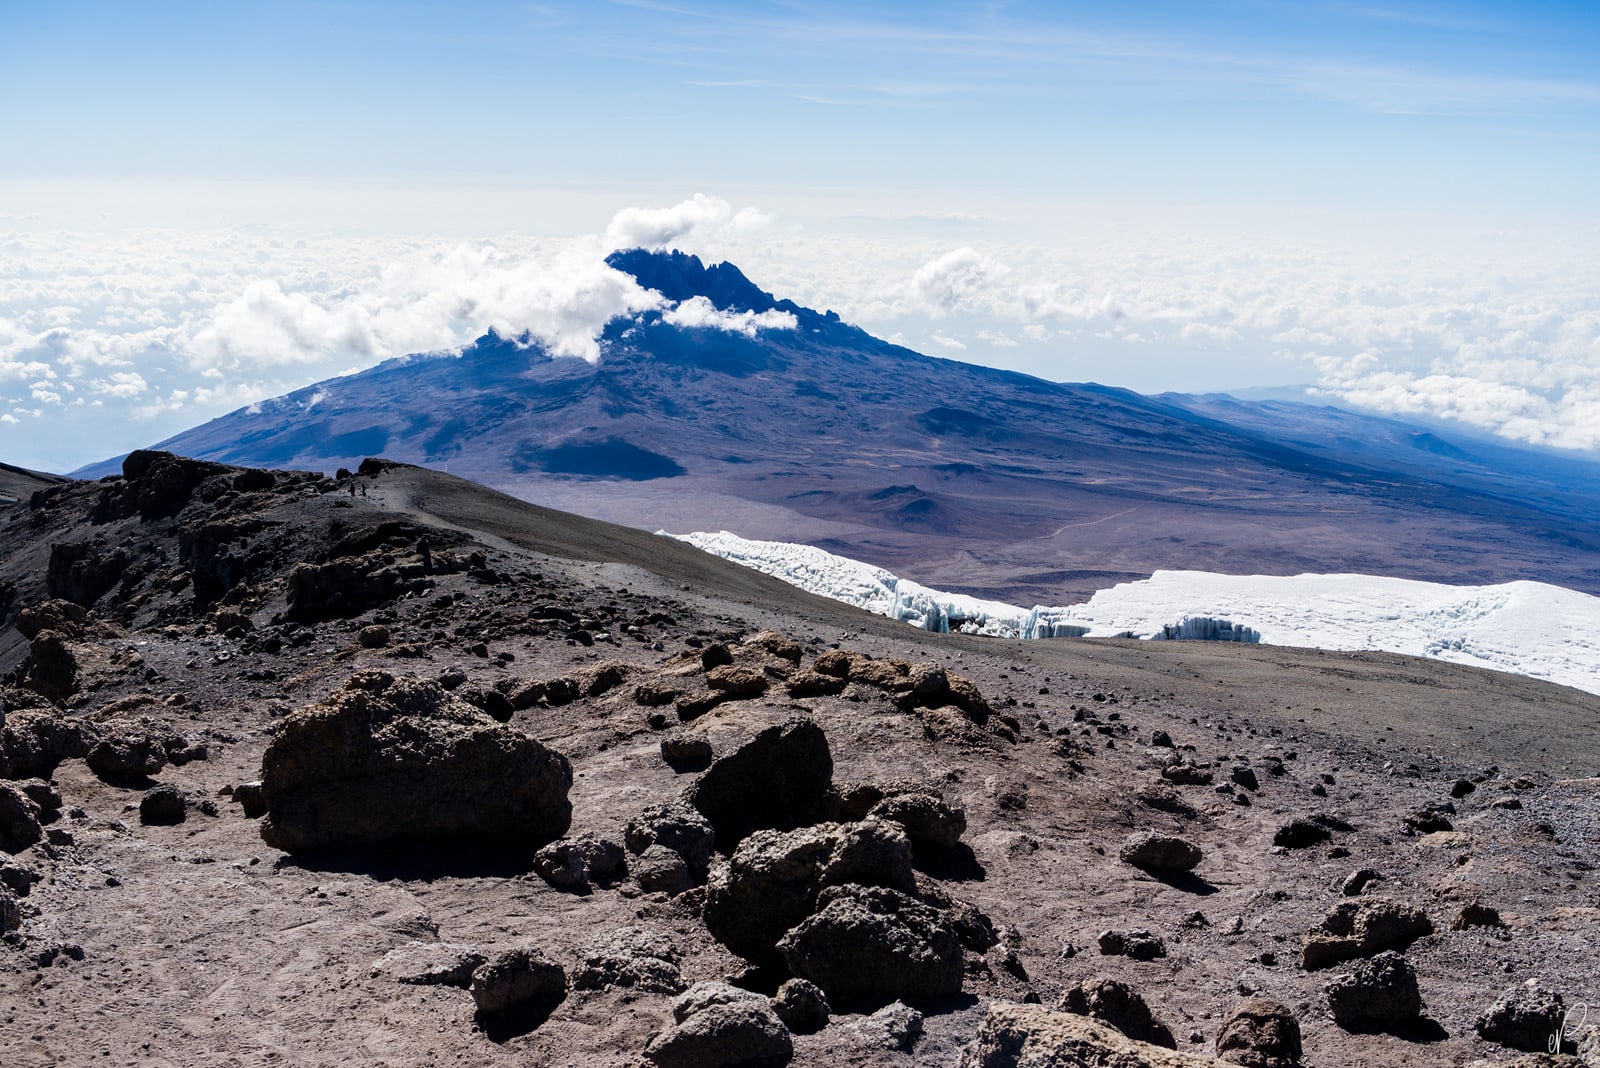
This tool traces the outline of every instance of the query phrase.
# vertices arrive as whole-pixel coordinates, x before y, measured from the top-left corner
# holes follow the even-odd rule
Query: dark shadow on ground
[[[279,867],[297,867],[308,871],[366,875],[380,881],[427,882],[440,878],[509,878],[524,875],[531,871],[534,849],[529,843],[446,843],[408,840],[375,845],[329,848],[287,856],[278,862]]]
[[[498,1044],[529,1034],[545,1023],[564,1000],[566,994],[558,993],[537,998],[500,1012],[491,1014],[477,1013],[474,1018],[477,1025],[490,1040]]]
[[[913,868],[933,878],[949,881],[984,881],[987,872],[966,843],[959,843],[953,847],[947,849],[919,846],[914,849]]]
[[[1175,889],[1200,896],[1208,896],[1218,892],[1218,887],[1192,872],[1158,871],[1146,871],[1151,878]]]

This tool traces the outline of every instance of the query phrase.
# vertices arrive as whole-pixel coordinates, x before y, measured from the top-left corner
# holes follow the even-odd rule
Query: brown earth
[[[961,994],[921,1004],[924,1030],[908,1051],[887,1048],[863,1015],[837,1012],[822,1030],[793,1036],[793,1064],[956,1064],[994,1001],[1055,1000],[1085,979],[1116,978],[1138,991],[1183,1050],[1209,1053],[1226,1013],[1249,994],[1284,1002],[1300,1021],[1307,1066],[1508,1063],[1520,1054],[1477,1037],[1476,1017],[1509,988],[1535,977],[1573,1004],[1598,998],[1593,962],[1600,947],[1600,699],[1531,680],[1384,654],[1330,654],[1256,646],[1108,641],[1007,642],[925,633],[821,599],[662,538],[537,508],[435,472],[379,465],[342,482],[280,472],[270,479],[149,462],[138,479],[69,484],[0,513],[0,603],[7,623],[50,597],[72,592],[92,616],[66,643],[78,666],[72,692],[53,704],[25,691],[30,642],[8,624],[0,649],[9,727],[43,704],[76,728],[143,715],[187,743],[154,777],[190,799],[181,823],[141,823],[139,804],[152,781],[104,776],[70,755],[49,771],[64,808],[16,859],[44,877],[22,899],[22,926],[0,945],[0,1065],[639,1064],[650,1037],[672,1025],[672,996],[635,987],[585,988],[576,981],[591,941],[642,926],[671,945],[683,982],[734,979],[770,994],[779,976],[753,973],[705,930],[701,888],[668,897],[627,876],[576,894],[536,876],[531,843],[425,844],[292,856],[267,847],[230,792],[261,777],[263,751],[295,710],[330,695],[361,669],[450,681],[455,694],[504,695],[511,724],[572,761],[571,830],[621,842],[631,818],[678,797],[703,773],[662,760],[666,734],[703,738],[721,758],[763,729],[802,716],[826,733],[836,785],[916,781],[966,813],[962,847],[916,855],[919,893],[971,902],[1001,933],[995,946],[966,952]],[[1403,950],[1419,979],[1425,1019],[1392,1033],[1351,1034],[1332,1021],[1323,987],[1346,969],[1303,970],[1301,942],[1344,897],[1340,885],[1360,867],[1383,874],[1354,901],[1383,896],[1423,909],[1435,930]],[[565,995],[513,1023],[475,1020],[473,994],[451,985],[402,985],[378,962],[412,942],[467,945],[486,955],[529,945],[566,970]],[[801,671],[835,649],[868,656],[837,694],[789,698],[786,661],[764,630],[798,642]],[[1141,829],[1181,835],[1204,851],[1192,874],[1159,876],[1118,861],[1123,839]],[[910,696],[890,660],[933,662],[973,683],[992,714]],[[701,700],[715,645],[768,682],[761,697]],[[1165,941],[1165,957],[1100,956],[1104,930],[1148,930]],[[1320,815],[1349,828],[1306,848],[1273,847],[1280,827]],[[1451,830],[1411,833],[1406,817],[1449,801]],[[1176,758],[1213,775],[1212,785],[1169,785],[1159,769]],[[1504,927],[1450,927],[1468,902],[1495,907]],[[1231,785],[1236,765],[1253,771],[1258,789]],[[1177,749],[1149,745],[1162,730]]]

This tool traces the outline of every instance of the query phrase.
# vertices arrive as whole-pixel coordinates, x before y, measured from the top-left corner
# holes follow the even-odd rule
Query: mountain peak
[[[651,251],[641,247],[612,253],[606,260],[607,265],[634,277],[642,287],[658,291],[671,301],[680,302],[696,296],[704,297],[720,310],[762,312],[779,307],[775,298],[752,283],[735,265],[725,262],[707,266],[697,256],[679,251]]]

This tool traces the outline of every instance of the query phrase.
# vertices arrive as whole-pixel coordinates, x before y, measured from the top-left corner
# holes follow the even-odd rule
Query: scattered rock
[[[793,698],[802,698],[837,695],[842,692],[848,684],[847,677],[830,675],[814,670],[802,670],[792,673],[785,683],[786,694]]]
[[[38,633],[29,645],[30,665],[24,684],[45,697],[60,700],[71,696],[77,688],[79,665],[66,637],[57,631],[45,630]]]
[[[1383,950],[1402,949],[1434,930],[1432,923],[1419,908],[1384,898],[1372,898],[1338,903],[1321,924],[1306,935],[1302,951],[1302,966],[1308,970],[1316,970],[1359,957],[1368,957]]]
[[[1174,1051],[1133,1040],[1108,1026],[1081,1015],[1050,1010],[1034,1005],[1021,1005],[995,1001],[989,1005],[975,1040],[963,1048],[958,1068],[1199,1068],[1225,1065],[1210,1057]]]
[[[466,988],[471,982],[475,971],[488,960],[483,953],[472,947],[450,943],[414,941],[392,950],[374,964],[371,973],[375,977],[385,977],[402,984],[419,985],[445,985]]]
[[[1125,956],[1138,961],[1149,961],[1167,956],[1164,939],[1144,928],[1124,931],[1109,929],[1097,935],[1097,943],[1101,954],[1105,956]]]
[[[1123,862],[1146,870],[1162,872],[1189,871],[1199,863],[1203,855],[1199,847],[1182,837],[1148,831],[1132,833],[1125,841],[1119,852],[1119,857]]]
[[[694,885],[694,880],[684,859],[678,852],[659,844],[653,844],[637,857],[632,866],[632,871],[641,888],[647,892],[658,892],[673,896],[683,893]]]
[[[1418,1019],[1423,1008],[1413,968],[1398,952],[1387,950],[1367,959],[1358,961],[1351,973],[1337,978],[1325,987],[1334,1021],[1347,1030],[1403,1024]]]
[[[880,819],[899,824],[915,846],[944,850],[955,848],[966,829],[965,812],[960,808],[951,806],[941,797],[930,791],[908,791],[893,794],[876,803],[868,812],[868,818]]]
[[[673,1011],[678,1023],[653,1037],[645,1047],[644,1058],[662,1068],[724,1068],[728,1066],[786,1062],[794,1050],[791,1035],[766,998],[720,983],[699,983],[675,1003]]]
[[[1473,927],[1505,927],[1497,910],[1491,907],[1478,902],[1472,902],[1462,907],[1450,923],[1450,930],[1461,931]]]
[[[173,825],[184,821],[186,814],[186,803],[184,795],[173,783],[161,783],[146,791],[141,799],[139,810],[141,823],[149,825]]]
[[[22,923],[22,916],[21,905],[9,889],[0,886],[0,935],[8,934],[19,929]]]
[[[1476,784],[1465,778],[1456,780],[1451,789],[1450,794],[1452,798],[1459,799],[1464,798],[1476,790]]]
[[[397,679],[385,672],[363,670],[326,699],[290,714],[282,721],[263,758],[262,782],[270,808],[260,830],[265,843],[292,853],[330,846],[375,843],[398,838],[477,839],[546,842],[564,833],[570,821],[571,768],[567,759],[424,679]]]
[[[1303,1053],[1299,1021],[1288,1007],[1278,1002],[1262,998],[1252,998],[1238,1004],[1225,1016],[1218,1034],[1215,1046],[1218,1057],[1223,1061],[1252,1068],[1297,1068]]]
[[[472,972],[469,988],[479,1014],[490,1015],[501,1013],[532,1001],[559,996],[565,993],[566,977],[564,969],[535,948],[520,947],[504,951],[490,958]]]
[[[739,955],[762,964],[775,961],[775,947],[783,935],[812,914],[824,889],[849,883],[892,887],[909,892],[915,888],[910,841],[897,825],[877,820],[854,824],[822,824],[789,832],[759,831],[748,836],[725,865],[718,868],[708,883],[703,918],[712,935]]]
[[[1274,846],[1290,849],[1305,849],[1325,842],[1331,837],[1330,830],[1311,820],[1297,818],[1279,828],[1274,835],[1273,842]]]
[[[832,1010],[822,990],[811,981],[796,978],[785,981],[778,989],[771,1003],[774,1010],[789,1030],[796,1034],[809,1034],[820,1030],[828,1024]]]
[[[871,1048],[906,1053],[911,1053],[924,1030],[924,1018],[922,1013],[900,1001],[894,1001],[866,1017],[846,1025],[857,1037],[857,1044]]]
[[[0,778],[17,778],[28,775],[49,775],[63,759],[86,756],[87,748],[78,727],[72,722],[49,709],[15,709],[0,713]]]
[[[939,665],[931,661],[925,661],[913,665],[908,675],[911,692],[921,697],[930,698],[944,694],[949,688],[949,682],[945,670]]]
[[[1418,834],[1427,834],[1453,830],[1453,823],[1444,813],[1433,809],[1420,809],[1404,817],[1403,822],[1408,832]]]
[[[764,630],[744,641],[743,647],[747,649],[760,649],[778,659],[787,661],[793,665],[798,665],[803,655],[803,650],[800,644],[787,636],[773,630]]]
[[[760,829],[788,830],[814,822],[820,816],[831,781],[833,764],[826,737],[820,727],[808,719],[794,719],[780,726],[768,728],[734,752],[720,758],[691,786],[685,798],[715,826],[718,845],[729,852],[750,832]]]
[[[1341,886],[1341,893],[1345,896],[1358,896],[1369,885],[1375,881],[1380,881],[1385,877],[1379,872],[1370,868],[1362,868],[1355,871],[1345,879]]]
[[[369,649],[377,649],[387,647],[391,640],[391,633],[389,627],[379,624],[374,624],[362,627],[358,633],[357,640],[361,647]]]
[[[1108,1025],[1132,1039],[1170,1049],[1176,1049],[1176,1042],[1169,1028],[1155,1019],[1142,997],[1126,984],[1110,979],[1086,980],[1064,991],[1056,1006],[1058,1010],[1090,1017]]]
[[[1182,762],[1164,767],[1161,773],[1163,778],[1177,785],[1187,785],[1192,786],[1211,785],[1214,780],[1213,771]]]
[[[705,881],[717,835],[711,824],[698,810],[683,802],[670,802],[648,807],[629,822],[625,828],[624,841],[629,852],[641,856],[653,845],[658,844],[676,852],[681,856],[693,881],[697,883]]]
[[[1546,1051],[1562,1022],[1566,1004],[1560,994],[1543,986],[1536,980],[1529,981],[1505,991],[1476,1021],[1476,1030],[1484,1039],[1512,1048],[1527,1051]]]
[[[910,1001],[954,995],[961,990],[964,950],[944,915],[903,893],[889,888],[848,885],[826,888],[818,899],[819,910],[787,933],[777,945],[792,974],[817,984],[834,1006],[881,1005],[896,998]]]
[[[592,880],[603,883],[612,881],[620,875],[626,864],[622,846],[591,831],[571,838],[562,838],[543,847],[534,854],[534,872],[553,886],[565,889],[586,889]]]
[[[18,897],[26,897],[31,890],[33,884],[42,880],[42,876],[38,872],[14,858],[0,851],[0,887],[7,889]]]
[[[1174,748],[1174,744],[1169,734],[1164,730],[1155,730],[1152,734],[1150,745],[1154,747],[1170,748]]]
[[[678,953],[667,938],[646,927],[630,926],[598,935],[585,946],[580,955],[580,962],[572,978],[573,989],[594,990],[621,988],[646,993],[674,995],[686,989],[678,965]]]
[[[1253,791],[1259,790],[1259,783],[1258,778],[1254,770],[1247,766],[1241,765],[1231,768],[1231,782],[1235,785]]]
[[[245,817],[253,819],[265,815],[268,809],[265,793],[261,782],[258,780],[235,785],[232,796],[233,801],[240,805]]]

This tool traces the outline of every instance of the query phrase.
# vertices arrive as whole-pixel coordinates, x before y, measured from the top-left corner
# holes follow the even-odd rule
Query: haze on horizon
[[[403,353],[455,349],[490,328],[522,332],[581,358],[604,321],[638,299],[602,265],[605,251],[628,243],[669,245],[737,263],[760,286],[931,354],[1155,393],[1314,384],[1329,397],[1400,415],[1448,419],[1540,445],[1600,449],[1600,76],[1600,16],[1590,4],[1246,3],[1159,4],[889,3],[277,3],[130,5],[72,1],[0,8],[0,431],[0,460],[61,471],[157,440],[241,405]]]

